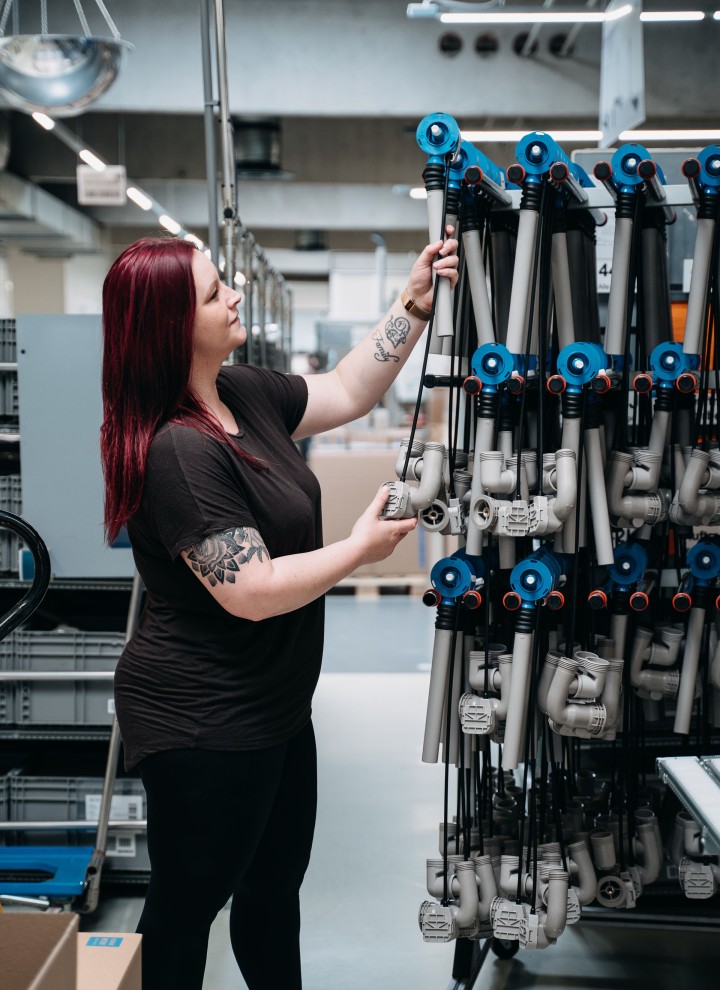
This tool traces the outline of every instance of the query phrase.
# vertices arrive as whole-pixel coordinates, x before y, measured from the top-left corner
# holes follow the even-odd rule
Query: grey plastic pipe
[[[673,732],[685,735],[689,734],[695,695],[700,652],[705,616],[705,609],[696,607],[691,609],[687,629],[685,645],[676,704],[676,711]]]
[[[552,510],[556,518],[564,524],[573,516],[573,523],[577,494],[577,484],[576,455],[573,449],[565,448],[557,451],[555,457],[556,495],[552,505]]]
[[[608,302],[607,322],[605,335],[604,350],[609,355],[624,355],[627,307],[627,297],[630,262],[630,251],[633,228],[633,221],[629,218],[617,218],[616,221],[613,250],[613,269]]]
[[[720,640],[718,640],[709,671],[709,679],[712,686],[720,691]]]
[[[614,561],[612,539],[606,494],[600,437],[598,429],[585,430],[585,453],[587,468],[587,488],[590,502],[597,557],[597,561],[600,566],[611,566]]]
[[[628,615],[614,614],[611,616],[610,633],[610,638],[614,641],[616,650],[618,656],[624,658],[625,654],[627,634]]]
[[[562,934],[565,928],[567,919],[567,898],[569,875],[564,870],[550,869],[549,874],[547,892],[547,912],[540,912],[540,921],[544,934],[548,939],[555,940]]]
[[[671,415],[669,411],[656,409],[653,414],[653,418],[648,445],[649,450],[662,456],[664,456],[669,434]]]
[[[493,450],[494,428],[494,423],[493,419],[479,418],[477,422],[471,486],[469,499],[468,526],[466,538],[466,549],[468,554],[478,556],[482,554],[483,538],[483,531],[478,529],[472,511],[472,507],[476,501],[483,493],[483,489],[481,477],[481,453]]]
[[[526,350],[526,335],[533,259],[539,219],[539,214],[536,210],[523,209],[519,210],[519,221],[508,318],[506,345],[511,354],[524,354]]]
[[[572,682],[576,678],[577,666],[576,662],[566,657],[560,657],[547,697],[546,713],[556,723],[567,726],[572,729],[582,729],[596,735],[601,734],[605,726],[607,712],[601,704],[568,703],[568,696]],[[607,661],[602,661],[603,665],[607,665]]]
[[[689,515],[694,516],[698,513],[701,499],[699,492],[709,479],[708,467],[710,458],[709,453],[698,448],[693,448],[680,484],[678,497],[682,510]]]
[[[570,857],[569,865],[571,872],[576,879],[574,883],[574,889],[581,905],[589,904],[595,899],[597,888],[597,879],[587,842],[585,839],[572,843],[567,848],[567,852]]]
[[[613,451],[609,460],[607,484],[607,500],[610,516],[630,522],[633,528],[637,528],[645,522],[652,524],[662,521],[667,517],[667,502],[658,494],[650,491],[646,494],[623,494],[629,473],[632,482],[636,476],[636,470],[629,469],[634,459],[629,455],[619,451]],[[656,457],[656,465],[647,472],[645,478],[640,474],[640,480],[643,486],[652,482],[653,472],[656,487],[660,468],[660,456],[645,452],[649,462]]]
[[[434,354],[443,354],[443,338],[452,337],[453,333],[453,300],[452,291],[448,280],[442,277],[438,287],[430,348],[430,352]],[[444,239],[445,217],[443,213],[444,197],[443,190],[428,190],[427,203],[429,231],[429,238],[431,242],[437,241],[442,230]]]
[[[452,680],[452,696],[450,700],[450,712],[454,713],[458,712],[463,683],[464,649],[463,642],[464,638],[462,633],[458,632],[455,643],[454,672]],[[460,719],[456,716],[451,718],[447,753],[444,753],[444,762],[458,765],[459,755],[458,748],[461,738]],[[444,712],[445,718],[447,718],[447,711]],[[466,762],[466,766],[471,765]]]
[[[673,831],[668,851],[669,857],[671,861],[675,866],[679,865],[685,853],[685,823],[692,820],[690,814],[683,810],[676,814],[674,824]]]
[[[415,473],[419,461],[422,456],[425,445],[421,440],[414,440],[410,452],[410,457],[408,461],[408,468],[407,475],[417,482],[419,479],[419,472]],[[405,467],[405,462],[407,458],[407,451],[410,444],[409,438],[405,438],[400,442],[400,446],[395,464],[395,473],[398,478],[401,478]]]
[[[656,830],[652,822],[644,821],[637,825],[636,831],[637,837],[634,841],[633,846],[636,856],[642,861],[636,864],[643,886],[651,884],[659,877],[662,867],[662,849],[658,844]]]
[[[592,832],[590,836],[593,858],[596,868],[600,870],[611,870],[615,868],[617,861],[614,839],[611,832],[603,829],[599,829]]]
[[[479,856],[474,860],[475,870],[479,888],[478,917],[485,922],[489,919],[492,900],[497,896],[497,889],[495,876],[490,855]]]
[[[517,478],[515,469],[505,469],[505,457],[498,451],[490,450],[479,453],[480,467],[480,478],[483,489],[494,494],[502,494],[509,495],[516,490]]]
[[[702,830],[695,819],[688,817],[683,822],[683,845],[685,853],[689,856],[700,856],[704,855],[704,850],[702,840]]]
[[[435,633],[431,669],[422,758],[423,763],[438,763],[439,749],[446,700],[449,669],[451,658],[453,630],[436,629]]]
[[[477,346],[495,342],[494,324],[488,291],[487,280],[484,264],[479,230],[475,229],[463,232],[462,237],[465,254],[466,268],[477,331]]]
[[[696,236],[685,326],[683,348],[684,354],[699,354],[701,342],[705,326],[707,290],[715,227],[715,219],[701,218],[697,220]]]
[[[558,334],[558,344],[560,349],[575,342],[575,336],[567,242],[567,237],[565,231],[553,232],[551,252],[552,281]]]
[[[630,680],[633,687],[648,691],[652,694],[658,693],[665,697],[674,697],[678,690],[679,674],[675,672],[644,670],[643,665],[646,660],[651,660],[653,652],[652,646],[653,631],[639,626],[636,630],[631,658]],[[674,656],[677,657],[679,642],[682,637],[681,632],[674,649]],[[672,652],[666,648],[664,661],[673,656]],[[658,649],[657,656],[661,658],[661,653]],[[652,662],[660,662],[659,659]]]
[[[512,661],[510,690],[505,728],[504,743],[502,753],[502,769],[515,769],[521,762],[528,708],[528,693],[534,633],[516,632],[514,638]]]

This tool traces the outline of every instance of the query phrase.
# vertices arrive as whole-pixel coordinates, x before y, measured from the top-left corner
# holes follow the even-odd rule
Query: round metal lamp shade
[[[133,48],[129,43],[116,39],[53,35],[17,35],[0,38],[0,93],[9,105],[28,112],[40,111],[56,116],[71,116],[79,113],[103,94],[117,77],[125,52]]]

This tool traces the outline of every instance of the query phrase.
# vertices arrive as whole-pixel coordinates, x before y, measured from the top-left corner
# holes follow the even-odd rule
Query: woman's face
[[[193,358],[214,363],[224,360],[232,350],[245,342],[248,336],[245,327],[241,324],[237,308],[243,297],[240,293],[221,282],[215,267],[202,251],[197,251],[193,254],[192,267],[195,285],[196,305],[193,333]]]

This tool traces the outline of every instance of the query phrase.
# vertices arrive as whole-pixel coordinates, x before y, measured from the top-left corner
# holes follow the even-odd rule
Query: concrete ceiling
[[[493,30],[498,47],[494,55],[479,55],[474,48],[481,30],[472,26],[453,28],[461,49],[451,58],[439,46],[448,28],[435,21],[408,21],[404,0],[225,0],[230,106],[238,120],[269,118],[277,123],[280,142],[273,171],[238,181],[239,216],[265,248],[294,249],[316,231],[315,243],[336,250],[372,250],[371,233],[383,234],[391,251],[413,250],[422,245],[426,223],[425,204],[399,194],[397,187],[420,185],[424,159],[415,142],[416,123],[426,114],[439,109],[454,115],[462,126],[524,129],[597,128],[601,29],[583,27],[566,58],[556,56],[557,36],[565,29],[543,28],[534,39],[537,47],[530,58],[515,53],[521,28],[504,27]],[[157,5],[140,0],[107,3],[123,38],[134,46],[118,81],[87,113],[63,122],[107,160],[126,165],[129,180],[149,191],[183,225],[205,239],[208,223],[200,33],[198,0],[165,0]],[[133,205],[92,210],[78,206],[75,179],[76,155],[22,112],[7,112],[6,182],[0,185],[0,240],[34,250],[73,250],[120,249],[138,235],[157,229],[153,218]],[[700,24],[644,26],[647,125],[717,127],[715,88],[706,82],[715,77],[720,21]],[[49,33],[80,33],[73,0],[56,0],[50,7]],[[503,168],[513,161],[511,144],[481,147]],[[20,3],[20,33],[32,33],[35,2]],[[91,0],[83,3],[94,31],[108,34]],[[35,188],[34,215],[23,219],[16,200],[28,201]],[[678,3],[658,0],[645,8],[678,7]],[[585,3],[560,0],[554,6],[582,7]],[[693,7],[715,9],[702,0]]]

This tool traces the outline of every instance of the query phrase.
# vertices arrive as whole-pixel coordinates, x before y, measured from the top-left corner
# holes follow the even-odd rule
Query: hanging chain
[[[4,5],[0,19],[0,36],[5,35],[5,29],[10,12],[14,6],[15,0],[5,0]]]
[[[85,37],[90,37],[91,35],[90,29],[82,7],[81,0],[74,0],[74,3],[81,25]]]
[[[95,0],[95,1],[111,32],[115,40],[120,39],[120,33],[109,14],[103,0]]]

